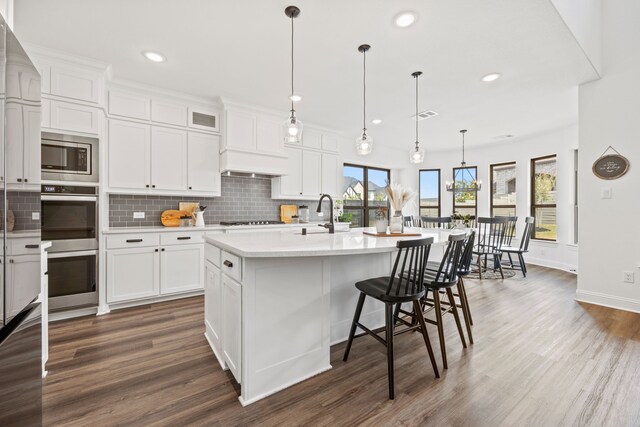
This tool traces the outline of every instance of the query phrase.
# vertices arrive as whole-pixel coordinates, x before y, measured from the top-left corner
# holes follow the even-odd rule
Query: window
[[[490,211],[491,216],[516,216],[516,162],[510,162],[508,163],[494,164],[490,165],[491,188]]]
[[[349,164],[345,164],[343,170],[344,181],[343,188],[344,214],[352,214],[351,223],[351,227],[367,227],[375,223],[375,212],[378,207],[388,207],[387,197],[384,190],[390,180],[390,171],[388,170],[355,165]]]
[[[477,192],[473,191],[464,191],[463,188],[471,187],[473,182],[477,180],[477,167],[467,167],[465,168],[453,168],[453,175],[454,186],[453,197],[453,213],[465,216],[469,215],[473,219],[475,219],[477,215]]]
[[[419,170],[419,193],[420,197],[419,204],[420,216],[439,217],[440,215],[440,200],[441,196],[440,191],[440,169]]]
[[[537,239],[555,241],[557,236],[556,229],[556,180],[557,174],[556,155],[552,155],[539,158],[535,158],[531,160],[531,214],[535,219],[535,225],[532,238]]]

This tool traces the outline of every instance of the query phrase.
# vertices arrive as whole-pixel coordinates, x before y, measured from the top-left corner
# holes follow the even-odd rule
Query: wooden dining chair
[[[477,221],[478,232],[477,237],[478,240],[472,254],[477,255],[478,263],[479,278],[482,279],[482,272],[486,271],[489,257],[493,260],[493,270],[499,269],[502,278],[504,279],[504,273],[502,269],[501,260],[502,254],[501,249],[503,244],[508,217],[480,217]]]
[[[422,227],[427,228],[448,228],[452,221],[452,217],[437,217],[421,216]]]
[[[387,347],[389,398],[394,400],[394,336],[410,331],[419,330],[423,337],[435,376],[439,378],[439,373],[423,315],[420,303],[426,292],[425,283],[425,272],[433,237],[414,240],[404,240],[397,243],[398,251],[390,275],[360,281],[355,284],[360,293],[343,359],[346,363],[349,355],[357,328],[359,328]],[[385,304],[385,327],[372,330],[360,323],[360,317],[366,297],[373,298]],[[404,303],[411,303],[413,308],[413,316],[416,321],[410,323],[397,318],[394,311],[394,306],[398,306]],[[396,330],[396,325],[400,321],[405,324],[405,328]],[[384,331],[385,339],[378,335]]]
[[[416,218],[412,216],[404,216],[403,218],[404,226],[407,227],[421,227],[421,224],[419,218]]]
[[[520,244],[517,248],[510,245],[503,245],[500,252],[508,254],[510,262],[510,268],[514,269],[518,269],[522,271],[524,277],[526,277],[527,269],[523,254],[527,252],[535,220],[534,217],[525,217],[525,226],[522,237],[520,240]],[[517,255],[519,260],[519,264],[514,264],[511,256],[512,254]]]

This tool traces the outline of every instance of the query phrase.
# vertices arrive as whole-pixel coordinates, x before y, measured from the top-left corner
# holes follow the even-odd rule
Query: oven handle
[[[98,202],[98,196],[63,196],[48,194],[41,194],[41,200],[48,201],[46,200],[59,201],[81,201]]]
[[[99,252],[98,250],[88,250],[84,251],[79,251],[57,252],[53,252],[55,253],[48,252],[48,259],[63,258],[79,256],[86,256],[95,255],[97,256]]]

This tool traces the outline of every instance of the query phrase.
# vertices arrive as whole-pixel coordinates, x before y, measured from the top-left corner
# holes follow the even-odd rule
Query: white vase
[[[386,233],[387,229],[387,220],[385,219],[376,219],[375,224],[377,234],[378,233]]]
[[[390,233],[402,233],[403,231],[403,220],[402,213],[400,212],[396,212],[396,214],[390,218],[390,223],[389,227]]]

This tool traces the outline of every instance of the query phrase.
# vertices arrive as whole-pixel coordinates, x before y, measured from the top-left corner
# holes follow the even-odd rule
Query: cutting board
[[[366,231],[362,234],[378,237],[403,237],[420,236],[423,234],[417,233],[386,233],[366,232]]]
[[[161,213],[161,221],[163,226],[170,227],[175,227],[180,226],[180,216],[190,216],[189,212],[180,210],[167,210]]]
[[[187,212],[191,215],[196,212],[199,211],[199,202],[179,202],[179,208],[178,210]]]
[[[297,205],[280,205],[280,220],[288,224],[291,223],[291,217],[298,214],[298,209]]]

